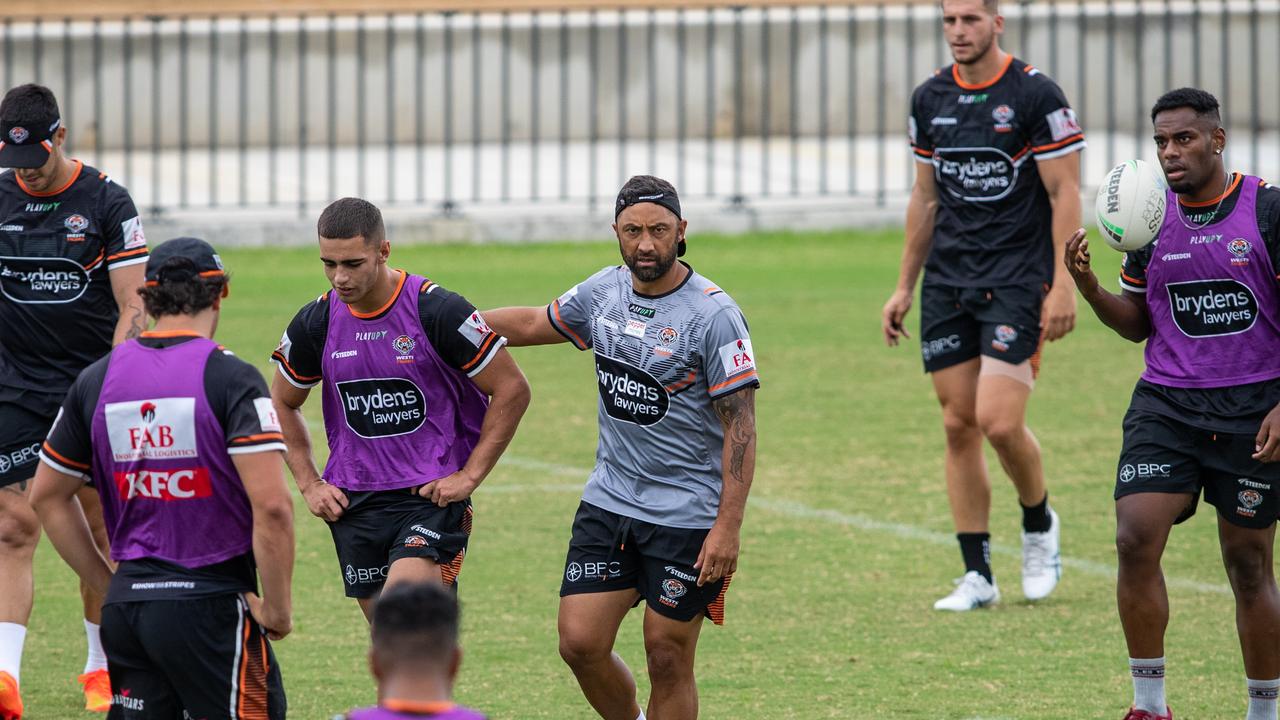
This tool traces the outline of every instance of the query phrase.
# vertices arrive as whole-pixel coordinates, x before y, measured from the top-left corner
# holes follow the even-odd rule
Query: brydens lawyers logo
[[[25,128],[18,126],[14,126],[8,133],[10,138],[14,143],[21,144],[29,137],[29,133]]]

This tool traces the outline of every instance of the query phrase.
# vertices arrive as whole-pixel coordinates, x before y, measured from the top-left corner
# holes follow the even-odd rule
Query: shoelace
[[[1051,564],[1047,537],[1040,533],[1028,533],[1023,541],[1029,552],[1024,553],[1023,571],[1041,571]]]

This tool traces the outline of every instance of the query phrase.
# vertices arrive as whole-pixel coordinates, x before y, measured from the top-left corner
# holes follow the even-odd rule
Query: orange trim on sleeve
[[[353,316],[360,319],[368,319],[376,317],[389,309],[399,297],[408,275],[404,270],[396,270],[400,277],[395,289],[388,301],[382,306],[372,312],[362,313],[355,310],[354,307],[348,306],[348,309]]]
[[[247,443],[271,440],[284,440],[282,433],[275,432],[273,433],[262,433],[239,437],[231,439],[231,443]]]
[[[993,85],[997,82],[1004,76],[1014,59],[1012,54],[1008,54],[1006,61],[995,76],[991,80],[975,84],[967,84],[961,77],[958,70],[958,64],[952,64],[952,73],[954,82],[963,89],[968,90],[979,90],[987,88]]]
[[[922,149],[917,147],[913,147],[914,153],[919,156],[925,158],[932,158],[934,153],[931,151]]]
[[[685,388],[692,384],[696,379],[696,372],[690,371],[688,375],[683,379],[665,388],[669,393]]]
[[[1144,286],[1148,283],[1144,280],[1137,279],[1129,276],[1122,271],[1121,278],[1131,284],[1140,286]]]
[[[70,179],[61,187],[48,192],[34,192],[29,189],[19,176],[15,174],[15,178],[20,188],[27,194],[34,197],[48,197],[55,196],[67,190],[79,177],[83,168],[83,162],[79,160],[74,160],[77,166]]]
[[[482,344],[476,356],[470,361],[460,368],[463,372],[467,372],[477,365],[486,355],[498,336],[491,332],[488,338]]]
[[[106,258],[109,263],[115,260],[145,254],[148,252],[148,248],[143,247],[132,250],[125,251],[111,255]]]
[[[584,349],[588,346],[575,332],[564,323],[559,311],[559,304],[558,299],[553,302],[551,306],[556,322],[564,332],[568,333],[580,349]]]
[[[321,380],[323,376],[306,376],[302,375],[295,370],[281,353],[277,352],[273,352],[271,357],[279,363],[292,378],[300,382],[313,382]]]
[[[708,387],[708,392],[713,392],[717,390],[732,386],[744,380],[758,378],[757,372],[753,370],[744,375],[733,377],[723,382],[709,388]]]
[[[105,256],[105,251],[100,251],[97,257],[87,265],[83,266],[83,267],[86,272],[90,271],[96,267],[104,260]]]
[[[1032,148],[1036,153],[1045,152],[1061,148],[1084,139],[1083,133],[1077,133],[1077,134],[1058,142],[1040,146],[1036,146]]]
[[[1232,173],[1235,177],[1226,190],[1221,194],[1209,200],[1198,202],[1193,202],[1185,201],[1179,198],[1179,204],[1185,207],[1205,207],[1217,204],[1237,189],[1243,178],[1243,174],[1237,173]]]
[[[69,459],[57,452],[45,441],[43,444],[42,449],[61,463],[69,467],[87,471],[91,468],[89,465],[77,462]]]

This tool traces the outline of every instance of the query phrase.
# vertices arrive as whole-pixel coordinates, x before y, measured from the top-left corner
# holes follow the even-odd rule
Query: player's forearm
[[[291,611],[291,588],[295,554],[295,542],[292,505],[286,495],[282,500],[261,508],[254,506],[253,543],[254,555],[262,588],[261,596],[265,602],[284,612]]]
[[[33,498],[33,504],[48,537],[58,553],[85,583],[101,595],[106,595],[112,575],[111,567],[95,545],[90,528],[79,503],[74,496],[60,497]]]
[[[1054,271],[1052,283],[1055,288],[1063,287],[1069,288],[1073,283],[1064,263],[1060,261],[1064,256],[1067,242],[1077,228],[1081,227],[1081,202],[1078,182],[1061,181],[1049,195],[1052,211],[1051,223],[1053,243]]]
[[[901,290],[913,291],[932,244],[937,203],[935,198],[929,198],[917,186],[912,191],[907,207],[904,250],[903,251],[897,288]]]
[[[1145,309],[1126,296],[1114,294],[1095,283],[1088,291],[1082,291],[1083,296],[1101,322],[1121,336],[1133,342],[1141,342],[1150,336],[1150,320]]]
[[[552,343],[562,341],[559,337],[547,337],[545,332],[539,332],[540,325],[545,321],[546,307],[504,307],[485,311],[481,313],[490,329],[507,339],[509,346],[527,346]]]
[[[142,301],[138,298],[121,307],[118,321],[113,333],[113,346],[118,345],[128,340],[139,336],[146,328],[146,315]]]
[[[495,388],[483,421],[477,443],[464,467],[464,471],[479,483],[486,477],[496,464],[516,433],[519,423],[528,407],[531,395],[529,386],[522,374],[516,374]]]
[[[275,401],[274,406],[279,420],[286,447],[285,460],[300,491],[322,480],[320,472],[314,461],[311,438],[305,419],[300,408],[293,408]]]
[[[744,518],[746,503],[754,476],[756,449],[756,430],[754,414],[754,388],[747,388],[715,401],[715,408],[721,420],[724,431],[724,445],[722,453],[722,487],[716,523],[738,530]]]

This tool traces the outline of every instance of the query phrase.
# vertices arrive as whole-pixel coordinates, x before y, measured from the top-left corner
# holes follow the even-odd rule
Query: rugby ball
[[[1155,166],[1142,160],[1129,160],[1112,169],[1099,187],[1096,200],[1096,216],[1098,227],[1108,245],[1119,251],[1126,252],[1140,249],[1154,240],[1164,220],[1167,186],[1162,172]]]

